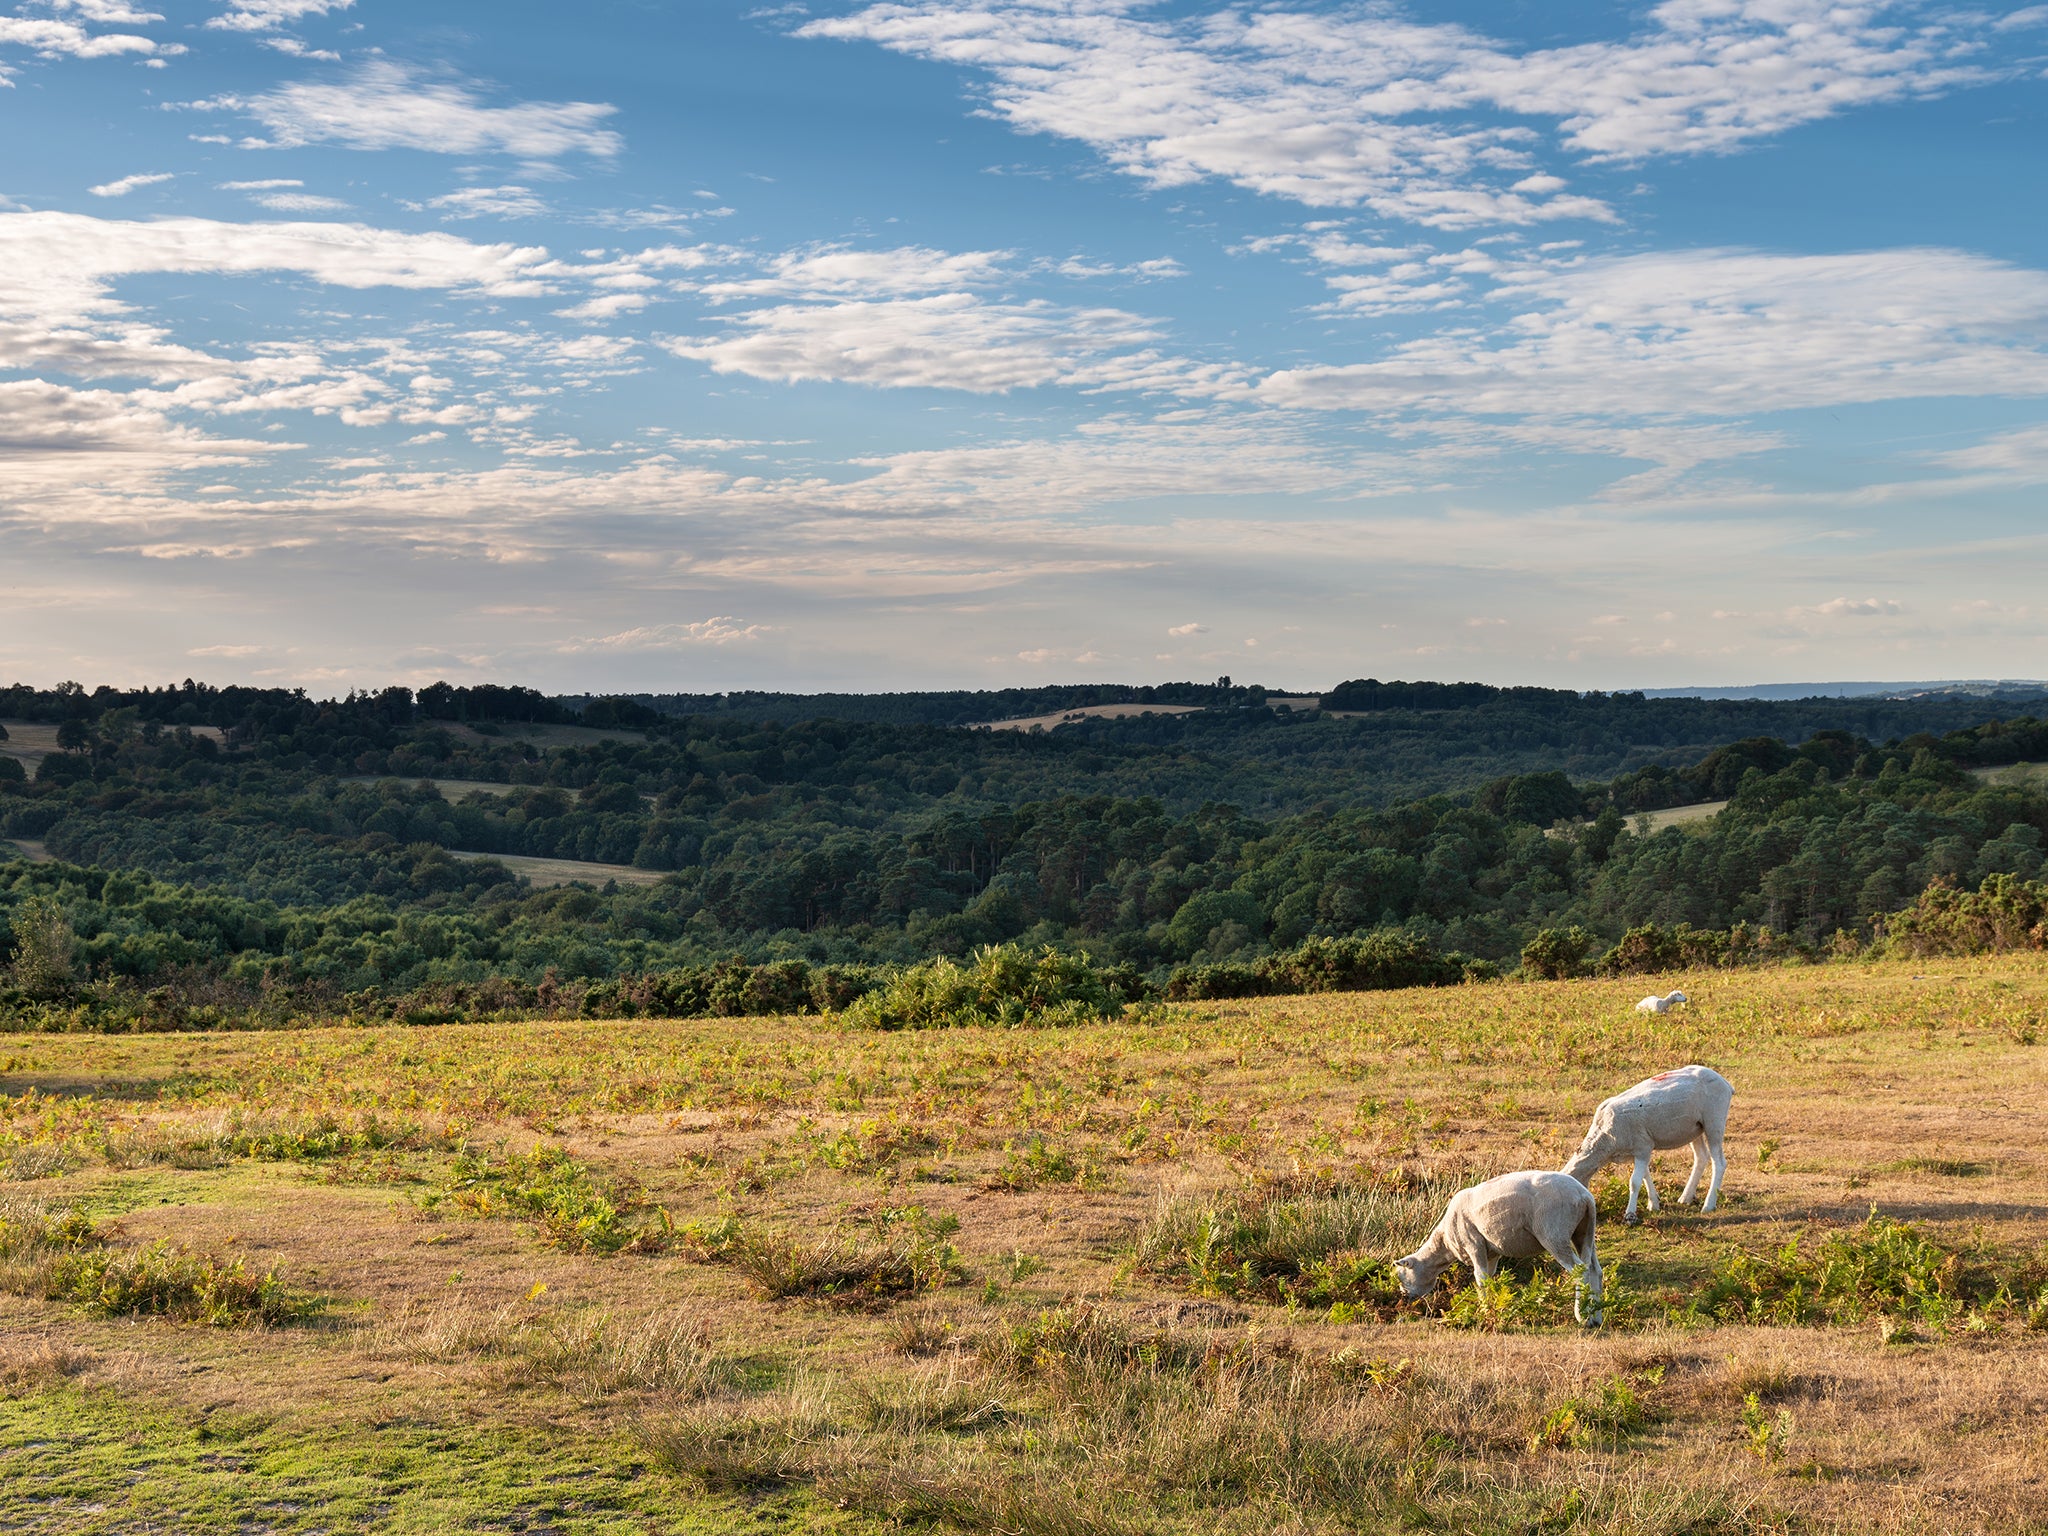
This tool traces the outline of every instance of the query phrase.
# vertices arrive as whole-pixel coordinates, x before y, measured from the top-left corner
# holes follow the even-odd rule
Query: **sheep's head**
[[[1689,1002],[1688,997],[1682,991],[1674,990],[1663,999],[1667,1005],[1685,1004]]]
[[[1410,1299],[1419,1299],[1433,1290],[1447,1264],[1426,1258],[1427,1249],[1395,1260],[1393,1266],[1405,1295]]]
[[[1611,1137],[1597,1128],[1588,1133],[1580,1148],[1560,1170],[1590,1189],[1592,1177],[1613,1160],[1617,1154]]]

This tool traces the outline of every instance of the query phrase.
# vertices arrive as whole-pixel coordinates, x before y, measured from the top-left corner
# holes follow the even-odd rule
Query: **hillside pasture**
[[[2048,1511],[2048,970],[2036,959],[1811,967],[1157,1007],[1114,1024],[1056,1030],[861,1032],[821,1019],[385,1027],[223,1035],[0,1038],[0,1526],[23,1531],[1007,1531],[1052,1536],[1147,1532],[2026,1532]],[[1613,1324],[1597,1334],[1570,1325],[1570,1287],[1523,1266],[1477,1306],[1469,1289],[1406,1305],[1387,1295],[1383,1262],[1421,1237],[1449,1189],[1489,1171],[1561,1164],[1600,1097],[1689,1059],[1715,1064],[1737,1084],[1722,1211],[1665,1210],[1625,1228],[1619,1169],[1598,1180]],[[308,1309],[296,1322],[210,1326],[123,1311],[105,1287],[80,1292],[68,1243],[112,1274],[155,1251],[270,1274]],[[1636,996],[1680,985],[1694,1002],[1662,1018],[1632,1013]],[[1659,1158],[1659,1190],[1675,1201],[1686,1161]]]
[[[1727,806],[1728,801],[1720,800],[1639,813],[1629,818],[1631,826],[1642,827],[1650,834],[1669,826],[1701,822],[1711,818]]]
[[[2038,789],[2048,785],[2048,762],[2024,762],[1969,770],[1973,775],[1989,784],[2011,787],[2029,787]]]
[[[21,762],[29,776],[33,777],[43,758],[60,751],[56,738],[59,727],[56,723],[13,719],[0,719],[0,727],[5,729],[8,738],[0,743],[0,756],[11,757]],[[188,728],[194,736],[208,738],[217,742],[224,739],[224,733],[218,727],[201,725]]]
[[[493,860],[526,879],[536,888],[546,888],[580,882],[600,886],[614,881],[621,885],[654,885],[666,877],[664,872],[623,865],[532,856],[449,850],[450,857],[462,860]]]

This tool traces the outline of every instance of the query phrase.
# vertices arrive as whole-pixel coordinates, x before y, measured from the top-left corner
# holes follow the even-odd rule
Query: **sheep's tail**
[[[1582,1269],[1581,1288],[1575,1292],[1574,1309],[1575,1320],[1586,1323],[1584,1300],[1588,1293],[1592,1299],[1592,1323],[1598,1327],[1604,1320],[1603,1292],[1604,1281],[1597,1252],[1597,1215],[1590,1203],[1574,1233],[1574,1244]]]

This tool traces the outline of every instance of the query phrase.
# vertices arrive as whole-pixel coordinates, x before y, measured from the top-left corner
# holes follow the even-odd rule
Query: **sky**
[[[1217,677],[1312,689],[1364,675],[1611,689],[1847,677],[2048,677],[2048,5],[1749,0],[1217,4],[1175,0],[824,0],[786,5],[646,0],[0,0],[0,680],[136,684],[198,679],[339,689],[491,679],[562,691],[980,687]]]

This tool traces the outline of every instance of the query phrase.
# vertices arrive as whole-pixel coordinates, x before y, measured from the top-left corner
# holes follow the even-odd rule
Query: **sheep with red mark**
[[[1690,1203],[1709,1164],[1712,1170],[1702,1209],[1709,1213],[1716,1208],[1726,1166],[1723,1139],[1734,1090],[1726,1078],[1704,1066],[1688,1065],[1648,1079],[1600,1104],[1579,1150],[1561,1171],[1589,1188],[1592,1177],[1610,1163],[1631,1159],[1633,1166],[1624,1220],[1636,1221],[1638,1196],[1646,1193],[1650,1212],[1659,1210],[1659,1199],[1649,1174],[1654,1152],[1689,1146],[1694,1154],[1692,1172],[1678,1201]]]

